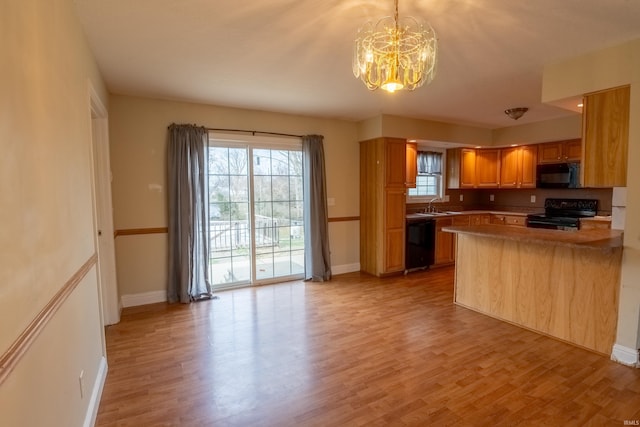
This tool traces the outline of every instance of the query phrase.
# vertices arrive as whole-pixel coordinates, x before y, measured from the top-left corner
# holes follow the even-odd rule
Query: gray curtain
[[[305,280],[320,281],[326,281],[331,279],[330,255],[329,246],[325,167],[323,144],[323,136],[317,135],[308,135],[302,137],[303,160],[304,221],[305,225]]]
[[[208,233],[207,174],[208,162],[206,158],[207,132],[204,127],[172,124],[169,128],[169,137],[167,158],[168,162],[169,242],[169,262],[168,301],[186,303],[211,296],[211,289],[208,271],[209,244]]]
[[[418,151],[417,156],[417,165],[419,174],[442,174],[442,154],[438,152],[422,151]]]

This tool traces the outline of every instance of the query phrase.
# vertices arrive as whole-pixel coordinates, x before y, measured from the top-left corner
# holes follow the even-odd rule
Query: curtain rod
[[[257,134],[269,135],[280,136],[300,138],[304,135],[299,135],[283,133],[269,132],[264,131],[246,130],[240,129],[218,128],[214,128],[204,127],[205,130],[210,131],[219,131],[234,132],[249,133],[254,136]],[[170,129],[175,123],[167,127]],[[198,125],[193,125],[196,126]]]
[[[238,129],[216,128],[204,128],[208,131],[219,131],[236,132],[249,133],[254,136],[258,134],[290,137],[301,138],[304,136],[302,135],[288,134],[284,133],[270,132],[263,131],[247,130]]]

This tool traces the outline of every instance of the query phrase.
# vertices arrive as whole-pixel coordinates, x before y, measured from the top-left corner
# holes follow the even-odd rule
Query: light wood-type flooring
[[[357,273],[342,275],[327,283],[295,282],[220,292],[220,299],[186,305],[160,304],[124,309],[121,323],[107,328],[107,350],[109,370],[99,410],[97,426],[385,426],[389,425],[478,426],[630,426],[640,421],[640,370],[616,364],[603,356],[491,318],[453,304],[453,268],[446,268],[383,279]]]

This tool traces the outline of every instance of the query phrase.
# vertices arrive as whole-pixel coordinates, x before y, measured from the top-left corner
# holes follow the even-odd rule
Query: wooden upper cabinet
[[[566,161],[571,162],[577,162],[582,160],[582,139],[576,139],[574,140],[564,141],[563,154]]]
[[[542,164],[546,163],[579,162],[582,158],[582,142],[579,138],[574,140],[560,141],[539,144],[538,149],[538,163]]]
[[[458,148],[456,149],[449,149],[446,156],[447,166],[446,172],[447,178],[447,189],[474,188],[476,185],[476,150],[463,148]]]
[[[513,148],[506,148],[501,150],[500,157],[500,187],[505,188],[517,188],[519,183],[519,173],[521,168],[519,154],[519,147],[515,147]]]
[[[461,149],[460,154],[460,188],[474,188],[476,185],[476,150],[472,149]]]
[[[562,142],[554,142],[548,143],[540,144],[538,148],[538,159],[539,163],[557,163],[562,161]]]
[[[521,146],[501,149],[500,164],[500,188],[535,188],[536,182],[537,147],[533,146]]]
[[[536,146],[521,146],[519,151],[521,168],[519,177],[520,181],[519,188],[536,188],[536,173],[537,157],[538,151]]]
[[[417,168],[417,143],[406,143],[406,179],[405,188],[416,188]]]
[[[584,99],[583,116],[583,130],[584,158],[581,169],[582,177],[582,185],[586,187],[626,187],[630,91],[628,86],[587,95]]]
[[[500,180],[500,149],[483,149],[481,150],[476,150],[475,154],[476,160],[476,175],[475,173],[476,181],[476,185],[478,188],[487,187],[498,187]]]
[[[406,140],[393,138],[385,138],[386,151],[385,166],[386,171],[385,176],[385,187],[389,188],[394,187],[398,187],[405,188],[406,176]]]

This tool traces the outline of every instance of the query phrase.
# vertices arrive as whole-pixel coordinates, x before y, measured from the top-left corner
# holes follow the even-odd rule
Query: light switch
[[[461,195],[460,193],[459,197],[459,201],[462,202],[464,198],[462,193]]]
[[[444,198],[444,202],[448,202],[450,201],[450,197],[449,195],[445,195]]]
[[[489,200],[492,202],[496,199],[495,198],[493,194],[490,194]]]
[[[327,198],[327,205],[330,206],[335,206],[335,198]]]
[[[530,198],[530,202],[532,203],[536,203],[536,197],[535,195],[531,195]]]

